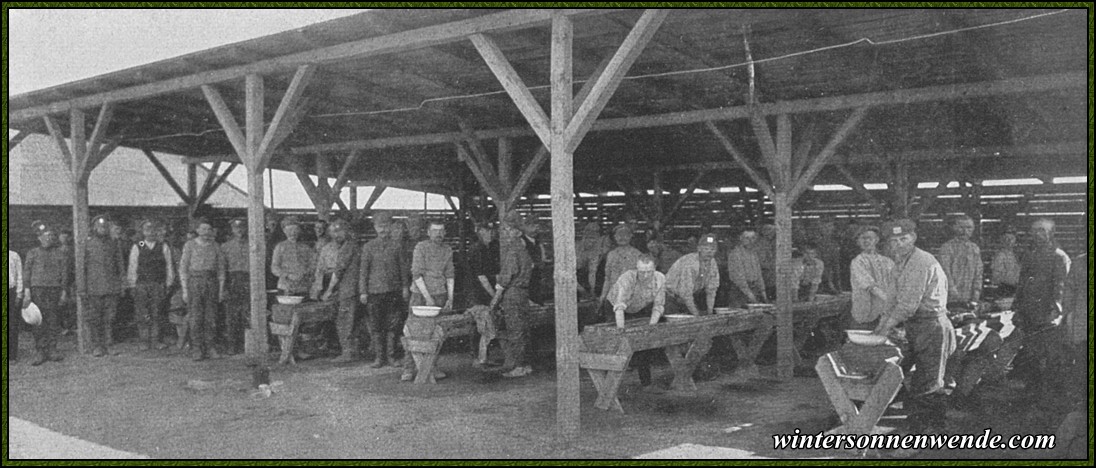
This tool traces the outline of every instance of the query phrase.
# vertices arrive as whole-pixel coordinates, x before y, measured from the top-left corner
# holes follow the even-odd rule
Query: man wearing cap
[[[242,352],[244,343],[244,329],[249,322],[250,310],[250,273],[249,246],[247,226],[247,219],[237,218],[230,221],[231,238],[222,244],[221,248],[226,262],[227,277],[223,334],[221,338],[227,354],[234,355]]]
[[[104,216],[98,216],[92,220],[92,235],[88,238],[85,251],[86,289],[77,292],[84,300],[86,308],[84,316],[84,325],[89,334],[89,342],[93,349],[93,356],[100,357],[108,352],[112,335],[110,331],[116,314],[122,281],[126,274],[121,252],[118,249],[118,243],[109,238],[111,231],[111,222]]]
[[[732,284],[730,298],[731,307],[743,307],[748,303],[768,302],[766,289],[761,270],[760,263],[754,245],[757,239],[757,234],[755,230],[747,228],[739,236],[738,245],[728,253],[727,260],[728,274]]]
[[[612,315],[609,320],[614,321],[618,329],[624,329],[626,320],[649,316],[649,324],[657,324],[664,312],[666,277],[655,269],[655,259],[644,253],[638,258],[634,269],[624,272],[610,290],[608,300],[612,307]],[[642,387],[650,389],[651,379],[651,359],[662,351],[656,348],[638,352],[633,355],[632,361],[637,369]]]
[[[963,214],[951,217],[949,224],[953,237],[942,245],[936,257],[944,271],[948,281],[948,291],[949,309],[965,308],[974,309],[981,298],[984,267],[979,246],[970,240],[975,228],[974,222],[970,216]]]
[[[711,314],[714,307],[716,294],[720,280],[719,271],[715,261],[715,255],[719,244],[715,234],[706,234],[698,239],[697,252],[684,255],[674,263],[666,275],[666,308],[668,313],[675,314],[687,313],[698,316]],[[698,304],[701,300],[703,296],[704,309],[699,308]]]
[[[348,223],[341,219],[335,219],[329,226],[330,240],[324,246],[316,266],[311,294],[312,299],[320,299],[336,306],[338,311],[335,327],[342,354],[335,358],[335,362],[347,362],[360,358],[357,347],[358,341],[355,324],[358,296],[359,249],[354,239],[352,231]]]
[[[633,232],[628,224],[620,224],[613,230],[613,237],[616,247],[608,253],[606,260],[604,284],[599,303],[599,308],[608,297],[609,291],[623,273],[634,267],[642,252],[631,245]]]
[[[525,364],[526,330],[526,312],[529,300],[528,289],[532,276],[533,262],[521,239],[523,222],[517,213],[511,212],[504,217],[500,230],[502,237],[502,246],[500,271],[494,297],[490,304],[490,308],[501,307],[504,329],[497,334],[504,354],[503,376],[511,378],[522,377],[531,374],[533,369]]]
[[[298,241],[300,233],[300,222],[296,216],[287,216],[282,221],[282,230],[287,238],[275,247],[271,261],[271,271],[278,279],[277,288],[290,295],[304,295],[309,293],[313,280],[313,275],[316,259],[316,253],[314,249],[306,244]]]
[[[940,429],[944,425],[946,387],[945,378],[947,360],[956,349],[956,341],[953,327],[947,316],[947,277],[934,256],[916,247],[916,224],[907,218],[884,223],[882,230],[887,239],[895,265],[892,271],[892,284],[895,289],[874,331],[878,335],[886,336],[898,325],[904,323],[909,344],[903,363],[905,369],[915,366],[907,384],[909,417],[915,433],[930,428]]]
[[[146,220],[140,225],[144,239],[130,247],[127,276],[127,285],[133,298],[140,342],[139,346],[143,351],[150,348],[163,349],[167,346],[161,342],[161,329],[167,322],[166,311],[163,307],[167,289],[174,283],[175,279],[171,250],[160,238],[160,223],[152,220]]]
[[[204,219],[196,221],[198,237],[185,243],[179,262],[179,274],[184,302],[187,304],[192,346],[195,350],[194,360],[199,361],[220,356],[214,343],[216,318],[218,303],[225,297],[226,273],[225,268],[226,264],[219,245],[215,241],[215,232],[211,223]]]
[[[411,270],[412,285],[411,289],[410,306],[439,306],[446,310],[451,310],[453,305],[455,279],[452,249],[444,243],[445,225],[440,221],[430,222],[427,232],[428,239],[418,243],[414,249]],[[401,381],[413,381],[415,365],[411,353],[405,353],[403,370]],[[444,377],[444,373],[435,370],[435,379]]]
[[[62,335],[69,335],[75,332],[77,328],[77,314],[75,301],[76,296],[72,287],[75,285],[70,285],[67,292],[67,300],[60,304],[58,325]],[[59,242],[59,247],[69,259],[70,268],[75,268],[75,252],[72,232],[70,228],[63,228],[58,232]],[[75,272],[69,272],[70,278],[74,278]]]
[[[366,307],[366,324],[370,337],[370,348],[376,358],[370,367],[379,368],[387,364],[398,365],[394,355],[395,338],[402,328],[404,305],[409,298],[409,275],[403,274],[406,269],[399,239],[395,237],[396,233],[391,228],[393,224],[391,212],[380,212],[374,215],[373,224],[377,237],[371,240],[362,247],[360,257],[358,287],[360,303]]]
[[[49,360],[58,361],[62,360],[61,355],[57,353],[55,347],[57,332],[59,305],[67,300],[67,289],[71,284],[71,259],[59,248],[56,230],[51,226],[39,221],[34,223],[33,229],[38,236],[39,246],[28,252],[23,268],[24,284],[27,288],[25,292],[24,307],[32,303],[36,304],[41,311],[42,323],[32,328],[37,355],[32,365],[37,366]]]

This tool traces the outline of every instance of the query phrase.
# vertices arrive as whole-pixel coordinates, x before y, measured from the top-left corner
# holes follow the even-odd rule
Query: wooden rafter
[[[386,190],[388,186],[381,185],[377,185],[379,186],[374,186],[374,188],[366,202],[363,209],[368,210],[372,209],[372,207],[380,197]]]
[[[572,153],[590,129],[594,122],[616,90],[627,71],[635,61],[654,35],[668,14],[669,10],[647,9],[626,37],[603,73],[599,74],[590,93],[573,112],[564,135],[564,137],[574,145],[566,148],[567,152]]]
[[[865,116],[868,110],[867,106],[854,109],[853,112],[837,130],[823,149],[814,158],[804,172],[797,180],[789,192],[789,197],[793,202],[799,195],[803,193],[817,174],[833,155],[838,147]]]
[[[228,167],[223,171],[202,195],[197,203],[199,205],[204,204],[220,187],[239,164],[237,163],[230,163]],[[215,174],[216,171],[212,171],[211,175]]]
[[[455,22],[432,26],[310,50],[219,70],[197,72],[190,75],[114,90],[54,103],[12,110],[9,121],[17,123],[67,111],[74,108],[87,108],[101,105],[106,102],[125,102],[238,79],[248,75],[269,75],[295,69],[300,66],[344,62],[349,60],[419,49],[464,40],[468,35],[523,28],[547,23],[553,15],[580,16],[608,14],[617,11],[612,9],[556,10],[516,9]]]
[[[493,40],[482,34],[475,34],[468,37],[472,42],[494,74],[540,140],[544,146],[550,146],[551,137],[548,117],[523,81],[506,58],[502,51]]]
[[[714,122],[709,121],[705,123],[710,132],[714,135],[724,148],[732,157],[735,161],[764,193],[771,198],[774,198],[774,191],[772,183],[765,179],[754,169],[753,164],[748,161],[738,150],[724,133],[718,128]]]

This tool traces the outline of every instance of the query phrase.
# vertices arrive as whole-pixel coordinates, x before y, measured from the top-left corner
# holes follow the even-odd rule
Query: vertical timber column
[[[570,151],[566,130],[573,116],[572,59],[573,24],[568,17],[557,13],[552,16],[551,50],[551,176],[550,185],[553,227],[554,271],[556,318],[555,322],[557,375],[557,423],[561,435],[566,438],[578,437],[579,429],[579,383],[577,321],[577,308],[575,267],[576,261],[574,227],[573,155]]]
[[[86,299],[87,280],[86,263],[87,240],[89,233],[89,192],[88,188],[89,176],[84,169],[88,157],[85,124],[85,112],[74,108],[70,113],[70,132],[71,164],[70,171],[73,193],[73,225],[75,285],[73,289],[76,294],[78,349],[80,353],[88,352],[88,335],[83,326],[87,308]]]
[[[775,192],[774,201],[774,213],[776,232],[776,244],[775,255],[777,267],[777,286],[776,299],[777,321],[776,325],[777,335],[777,377],[782,378],[792,378],[794,368],[793,323],[792,298],[795,286],[791,262],[792,244],[792,204],[786,191]]]
[[[267,353],[268,343],[266,291],[266,254],[264,191],[263,175],[264,170],[259,149],[264,136],[264,85],[262,77],[258,75],[248,75],[245,82],[246,104],[245,116],[247,157],[244,164],[248,174],[248,225],[251,327],[249,333],[245,333],[245,354],[250,358],[259,358]]]

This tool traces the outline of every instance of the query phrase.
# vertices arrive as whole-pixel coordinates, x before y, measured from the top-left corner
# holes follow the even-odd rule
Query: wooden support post
[[[350,186],[348,194],[349,200],[348,206],[351,212],[351,216],[356,216],[358,209],[358,186]]]
[[[513,172],[512,168],[513,162],[513,156],[511,148],[510,139],[502,136],[498,141],[498,177],[500,184],[500,188],[503,193],[510,194],[513,189]]]
[[[325,221],[330,221],[330,212],[335,196],[332,191],[329,181],[330,175],[330,155],[322,154],[314,159],[317,178],[316,182],[318,197],[320,203],[315,206],[319,219]]]
[[[63,162],[68,166],[73,197],[73,224],[75,285],[77,312],[78,351],[82,353],[90,351],[87,333],[83,326],[86,314],[87,278],[89,273],[86,269],[87,241],[89,229],[88,184],[91,172],[118,146],[116,141],[105,143],[107,131],[111,120],[113,105],[108,102],[101,107],[90,141],[86,135],[86,114],[80,109],[71,109],[69,118],[70,128],[69,140],[67,144],[56,120],[50,116],[44,117],[47,129],[57,144]]]
[[[572,61],[573,25],[571,19],[561,14],[553,14],[551,32],[551,123],[549,145],[551,152],[551,171],[550,190],[552,203],[555,298],[556,307],[555,330],[556,342],[557,426],[562,436],[569,438],[577,437],[579,430],[579,385],[577,311],[575,267],[576,263],[573,199],[573,157],[567,137],[567,128],[573,117]]]
[[[219,92],[212,85],[203,85],[202,90],[229,140],[248,173],[248,235],[251,319],[250,327],[245,337],[245,353],[251,359],[264,359],[266,354],[268,338],[266,292],[266,237],[260,234],[265,230],[265,208],[263,202],[264,188],[263,173],[267,168],[273,153],[300,120],[307,102],[302,95],[314,72],[314,65],[301,65],[297,70],[268,128],[264,129],[264,79],[258,74],[247,74],[245,81],[245,127],[241,129]]]

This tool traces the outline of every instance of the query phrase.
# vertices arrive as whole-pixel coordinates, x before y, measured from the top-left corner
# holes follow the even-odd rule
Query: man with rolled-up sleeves
[[[895,263],[892,275],[895,291],[874,332],[885,337],[898,325],[904,323],[909,346],[902,365],[907,372],[914,366],[907,385],[907,402],[912,432],[940,431],[945,423],[947,386],[945,378],[947,360],[956,349],[954,328],[947,316],[948,283],[946,275],[934,256],[916,247],[916,224],[908,218],[884,223],[882,230],[888,241],[891,255]]]

